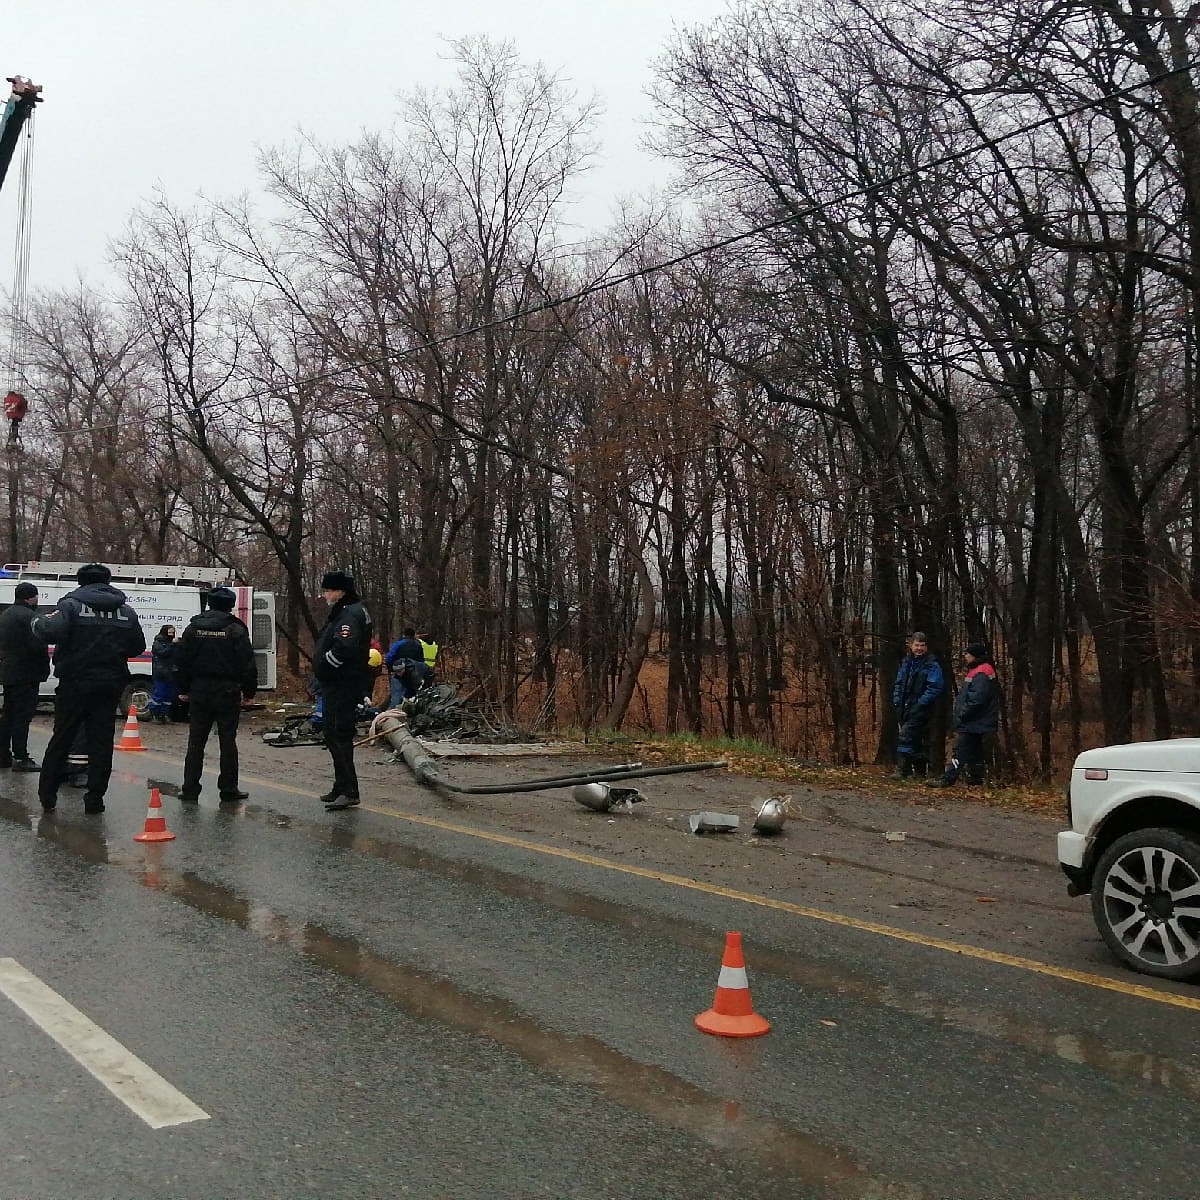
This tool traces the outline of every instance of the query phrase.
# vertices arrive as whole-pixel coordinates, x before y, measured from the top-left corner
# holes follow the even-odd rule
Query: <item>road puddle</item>
[[[170,848],[152,843],[130,853],[109,846],[101,830],[48,816],[33,822],[24,806],[0,797],[0,818],[21,824],[90,863],[101,863],[126,871],[145,886],[176,899],[197,912],[229,922],[267,943],[285,946],[311,962],[353,980],[389,1000],[415,1019],[439,1023],[492,1041],[546,1072],[599,1092],[626,1108],[696,1138],[758,1172],[764,1194],[786,1195],[794,1185],[818,1189],[823,1194],[855,1200],[924,1200],[922,1190],[872,1176],[847,1150],[826,1143],[786,1124],[744,1108],[740,1101],[706,1091],[660,1067],[639,1063],[591,1036],[562,1034],[542,1027],[506,1000],[475,995],[432,973],[382,957],[356,939],[331,932],[312,922],[300,921],[197,874],[164,865]],[[398,845],[325,828],[321,840],[425,870],[452,865],[462,869],[462,878],[490,879],[492,872],[445,861]],[[714,1042],[725,1059],[731,1080],[754,1067],[756,1048],[747,1042]],[[511,888],[520,881],[500,873],[502,881]],[[767,1192],[763,1172],[778,1191]],[[535,883],[525,895],[541,895]]]
[[[447,981],[377,956],[359,943],[286,916],[193,874],[173,872],[162,867],[163,846],[150,845],[132,854],[110,848],[101,831],[55,815],[32,820],[25,805],[0,796],[0,818],[23,825],[88,862],[115,865],[197,909],[233,922],[258,937],[290,948],[386,995],[414,1016],[438,1021],[500,1042],[527,1059],[573,1080],[602,1088],[624,1104],[720,1146],[771,1160],[774,1167],[799,1172],[799,1162],[810,1163],[812,1183],[838,1181],[839,1194],[882,1197],[917,1194],[879,1189],[893,1186],[867,1177],[845,1154],[785,1125],[741,1112],[737,1101],[707,1093],[659,1069],[635,1063],[593,1039],[561,1036],[545,1031],[504,1002],[465,995]],[[1193,1098],[1200,1098],[1200,1069],[1169,1056],[1114,1047],[1098,1036],[1062,1030],[1019,1013],[969,1006],[880,982],[835,965],[745,942],[755,973],[771,973],[807,987],[937,1022],[954,1031],[990,1039]],[[471,862],[460,861],[396,841],[314,822],[249,804],[238,814],[311,841],[541,904],[573,916],[709,953],[714,945],[711,929]],[[749,1052],[734,1042],[729,1054]]]

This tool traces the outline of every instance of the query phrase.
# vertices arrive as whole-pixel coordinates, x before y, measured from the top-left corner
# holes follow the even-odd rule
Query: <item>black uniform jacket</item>
[[[319,683],[327,685],[353,685],[366,691],[370,680],[368,661],[372,634],[372,622],[365,605],[355,597],[348,595],[334,605],[330,612],[327,623],[319,635],[314,652],[314,673]]]
[[[126,604],[126,595],[110,584],[93,583],[81,586],[62,598],[54,611],[35,620],[32,627],[34,636],[46,644],[54,645],[54,672],[62,680],[77,684],[124,684],[130,677],[128,661],[146,650],[145,637],[136,612]]]
[[[12,604],[0,614],[0,683],[8,685],[39,683],[47,679],[50,673],[49,654],[45,644],[35,639],[32,633],[32,624],[37,616],[37,609],[19,601]]]
[[[198,684],[224,682],[236,684],[246,700],[257,692],[257,666],[248,630],[245,624],[231,613],[213,609],[193,617],[181,635],[176,680],[181,694],[188,695]]]

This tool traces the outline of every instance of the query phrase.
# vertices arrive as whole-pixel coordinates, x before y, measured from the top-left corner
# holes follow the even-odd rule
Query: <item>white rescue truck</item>
[[[247,625],[255,652],[260,690],[271,690],[277,686],[276,595],[230,582],[226,568],[177,565],[107,564],[112,573],[112,584],[126,594],[128,604],[137,612],[148,644],[145,653],[128,662],[133,677],[130,692],[149,692],[151,685],[151,642],[163,626],[172,625],[178,635],[205,606],[205,593],[218,586],[230,587],[238,598],[233,613]],[[50,613],[59,599],[77,588],[76,574],[83,562],[34,561],[26,563],[9,563],[0,568],[0,612],[14,602],[14,587],[24,580],[38,586],[38,613]],[[53,673],[40,689],[43,697],[52,697],[59,681]]]

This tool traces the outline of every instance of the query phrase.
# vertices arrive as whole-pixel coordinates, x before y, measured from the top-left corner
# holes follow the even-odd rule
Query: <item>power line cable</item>
[[[420,353],[571,305],[635,280],[677,267],[853,200],[866,198],[931,170],[954,163],[1059,122],[1133,96],[1174,77],[1200,68],[1200,59],[1192,59],[1178,67],[1023,124],[1005,132],[884,176],[872,184],[847,190],[826,199],[797,207],[786,215],[763,222],[642,267],[614,275],[606,275],[566,295],[553,297],[486,322],[423,340],[407,348],[319,372],[290,382],[288,388],[297,389],[335,380],[351,372],[407,361]],[[270,398],[279,392],[279,387],[267,387],[260,390],[246,392],[219,403],[221,408],[230,409],[251,401]],[[120,428],[120,423],[55,430],[58,436]],[[437,414],[468,435],[477,436],[439,408]]]

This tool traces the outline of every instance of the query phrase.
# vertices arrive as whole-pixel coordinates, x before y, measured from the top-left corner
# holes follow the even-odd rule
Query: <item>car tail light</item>
[[[1109,773],[1107,769],[1097,768],[1087,768],[1084,772],[1084,776],[1085,780],[1100,781],[1108,780]]]

